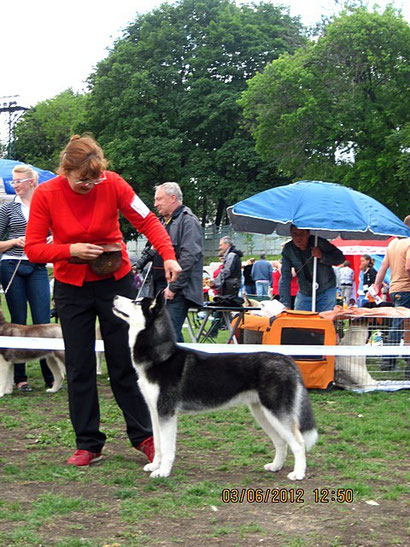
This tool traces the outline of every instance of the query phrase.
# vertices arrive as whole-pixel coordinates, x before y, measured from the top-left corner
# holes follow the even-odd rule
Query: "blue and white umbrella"
[[[39,184],[48,180],[56,176],[55,174],[50,171],[40,169],[24,162],[14,160],[4,159],[0,159],[0,182],[2,181],[4,185],[4,188],[7,194],[15,194],[14,187],[10,184],[13,178],[12,171],[15,166],[25,164],[23,165],[27,165],[37,172],[39,176]]]
[[[373,198],[350,188],[338,184],[319,181],[300,181],[289,185],[273,188],[257,194],[239,202],[227,209],[228,216],[234,228],[239,231],[269,234],[275,232],[283,236],[289,236],[292,223],[300,229],[310,229],[311,233],[329,239],[333,239],[339,236],[343,239],[386,239],[391,236],[410,237],[410,229],[386,207]]]
[[[290,228],[292,224],[301,229],[309,229],[312,235],[333,239],[337,237],[344,239],[386,239],[391,236],[410,237],[410,229],[395,215],[387,208],[376,200],[362,193],[338,184],[319,181],[300,181],[289,185],[273,188],[250,197],[235,204],[227,209],[228,216],[235,230],[239,231],[266,234],[276,233],[283,236],[290,236]],[[313,304],[315,300],[317,259],[314,263]]]

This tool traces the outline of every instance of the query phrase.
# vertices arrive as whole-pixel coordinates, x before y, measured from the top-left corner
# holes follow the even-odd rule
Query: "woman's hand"
[[[18,238],[11,240],[15,243],[14,244],[13,246],[22,247],[24,247],[25,243],[25,237],[23,236]]]
[[[181,272],[182,270],[180,266],[176,260],[169,259],[164,261],[164,266],[166,279],[168,283],[175,281]]]
[[[84,260],[91,260],[96,258],[103,253],[103,248],[100,246],[88,243],[78,243],[70,245],[70,253],[71,257],[75,257]]]

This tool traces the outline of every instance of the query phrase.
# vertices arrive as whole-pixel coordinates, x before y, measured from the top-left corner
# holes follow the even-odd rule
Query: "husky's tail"
[[[308,393],[304,387],[300,386],[299,392],[297,398],[298,403],[296,411],[299,430],[303,437],[305,448],[307,452],[314,446],[318,438],[318,434]]]
[[[303,432],[302,434],[305,444],[305,448],[306,452],[309,452],[313,447],[317,441],[318,437],[318,432],[316,428],[314,426],[314,428],[308,431]]]

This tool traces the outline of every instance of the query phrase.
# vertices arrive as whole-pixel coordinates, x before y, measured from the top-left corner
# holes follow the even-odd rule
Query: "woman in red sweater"
[[[60,175],[38,187],[33,195],[27,228],[25,250],[30,260],[35,263],[53,262],[55,281],[54,298],[64,336],[70,416],[76,435],[77,450],[66,462],[71,465],[84,466],[99,460],[107,436],[100,429],[100,417],[96,378],[95,339],[95,323],[98,316],[105,348],[105,353],[110,381],[115,398],[125,417],[127,432],[132,445],[146,454],[151,462],[154,454],[152,434],[148,410],[138,387],[128,344],[128,325],[113,315],[112,308],[113,297],[118,294],[135,299],[136,290],[129,259],[120,229],[118,210],[139,230],[146,236],[163,258],[168,281],[175,279],[181,270],[176,260],[172,244],[165,229],[120,175],[105,170],[106,164],[102,150],[92,137],[74,135],[61,155],[59,171]],[[95,268],[92,261],[102,254],[107,243],[118,247],[116,265],[102,271]],[[54,241],[47,245],[47,237],[51,229]]]

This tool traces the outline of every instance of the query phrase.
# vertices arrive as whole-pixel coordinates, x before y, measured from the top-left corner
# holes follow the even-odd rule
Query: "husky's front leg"
[[[155,471],[160,467],[161,461],[161,442],[159,430],[158,413],[156,408],[155,403],[147,403],[150,413],[151,421],[153,430],[154,446],[154,460],[144,466],[144,471],[149,472]]]
[[[177,415],[176,413],[172,416],[163,417],[159,418],[159,431],[161,450],[161,460],[160,467],[151,473],[150,477],[154,478],[157,477],[167,477],[170,475],[175,457],[175,456],[177,425]]]

